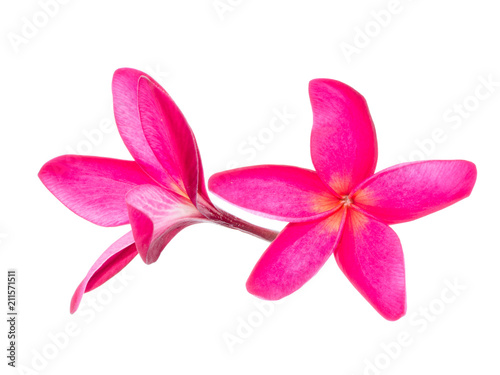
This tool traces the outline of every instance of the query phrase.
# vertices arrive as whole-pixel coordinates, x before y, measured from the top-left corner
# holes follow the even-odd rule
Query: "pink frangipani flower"
[[[378,155],[375,129],[365,99],[352,88],[340,82],[326,79],[317,79],[310,82],[309,90],[313,113],[313,125],[311,139],[311,158],[316,171],[291,166],[267,165],[235,169],[213,175],[209,181],[209,189],[222,199],[259,215],[289,223],[258,261],[247,282],[247,291],[263,299],[276,300],[291,294],[312,278],[333,254],[340,268],[354,286],[373,307],[387,320],[397,320],[406,313],[405,269],[402,249],[398,236],[388,225],[410,221],[440,210],[470,195],[476,179],[476,169],[473,163],[461,160],[439,160],[402,163],[374,174]]]
[[[96,262],[78,287],[71,301],[71,313],[76,311],[84,294],[101,285],[122,270],[138,253],[147,265],[155,262],[166,245],[179,231],[195,223],[212,222],[246,232],[269,241],[274,239],[278,233],[245,222],[215,207],[209,199],[205,186],[200,155],[193,133],[180,110],[162,87],[145,73],[132,69],[125,68],[115,71],[112,85],[115,117],[119,132],[134,161],[130,161],[88,156],[68,155],[58,157],[46,163],[39,172],[39,177],[48,190],[73,212],[95,224],[108,227],[130,224],[131,230],[108,248]]]

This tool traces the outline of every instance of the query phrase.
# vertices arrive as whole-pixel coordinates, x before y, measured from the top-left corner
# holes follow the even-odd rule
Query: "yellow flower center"
[[[341,200],[341,204],[343,204],[343,206],[348,207],[353,203],[353,202],[349,196],[348,195],[344,195]]]

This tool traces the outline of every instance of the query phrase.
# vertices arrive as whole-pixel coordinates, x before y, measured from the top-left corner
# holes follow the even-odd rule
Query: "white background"
[[[387,374],[498,373],[499,327],[498,160],[500,87],[492,88],[488,98],[473,99],[482,78],[500,82],[500,7],[493,0],[467,1],[401,0],[394,15],[377,29],[374,13],[388,9],[390,1],[292,1],[222,0],[232,9],[220,16],[211,1],[71,1],[44,20],[38,1],[4,1],[0,7],[1,45],[0,123],[1,127],[0,262],[2,275],[9,267],[19,270],[19,364],[25,367],[20,373],[67,374]],[[478,180],[471,197],[429,217],[394,227],[402,242],[407,265],[408,315],[395,323],[382,319],[351,286],[332,258],[311,282],[274,308],[243,342],[229,347],[223,337],[236,334],[242,319],[259,316],[252,297],[245,290],[245,279],[268,244],[245,234],[208,224],[193,226],[181,232],[151,267],[137,258],[126,270],[128,280],[115,282],[116,294],[106,286],[85,297],[80,315],[69,315],[70,296],[99,254],[128,228],[100,228],[72,214],[43,187],[36,174],[48,159],[71,152],[130,159],[114,125],[109,133],[99,131],[100,123],[113,120],[111,101],[111,77],[118,67],[133,67],[151,73],[175,99],[193,128],[200,147],[207,176],[225,169],[230,161],[241,165],[276,163],[310,167],[309,141],[312,119],[307,90],[308,80],[320,77],[334,78],[350,84],[366,97],[376,126],[380,149],[378,170],[420,153],[416,141],[424,144],[426,159],[468,159],[478,166]],[[237,149],[250,137],[265,133],[276,110],[284,109],[296,116],[249,160]],[[15,34],[22,38],[24,20],[38,17],[39,31],[16,47],[11,41]],[[455,281],[467,288],[447,304],[440,299],[447,283]],[[50,335],[60,336],[69,323],[77,333],[54,350]],[[464,103],[469,108],[454,122],[446,122],[442,117]],[[265,221],[250,215],[242,215],[256,223],[280,229],[284,223]],[[341,47],[345,42],[355,47],[356,34],[359,48],[348,60]],[[399,350],[392,344],[405,331],[411,344]],[[368,28],[372,35],[362,48],[359,31]],[[441,143],[423,141],[442,129]],[[8,372],[3,348],[0,373]],[[84,132],[100,133],[89,144]],[[384,343],[393,349],[393,359],[383,352]],[[97,299],[97,312],[87,304],[92,296]],[[435,313],[426,318],[421,315],[430,305]],[[1,349],[7,344],[6,334],[0,334]],[[368,370],[370,363],[384,370]],[[223,205],[235,214],[239,210]]]

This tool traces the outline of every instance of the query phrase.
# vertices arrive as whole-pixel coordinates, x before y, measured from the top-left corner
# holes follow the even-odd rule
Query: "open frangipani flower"
[[[375,129],[365,99],[352,88],[340,82],[326,79],[318,79],[310,82],[309,90],[313,113],[313,126],[311,138],[311,158],[316,171],[291,166],[269,165],[241,168],[216,174],[209,179],[209,189],[223,199],[259,215],[289,223],[265,252],[255,266],[247,282],[247,291],[263,299],[276,300],[291,294],[312,278],[333,254],[340,268],[354,286],[373,307],[387,320],[397,320],[406,313],[405,269],[402,249],[398,236],[388,225],[410,221],[440,210],[470,195],[476,179],[476,169],[473,163],[461,160],[440,160],[413,162],[397,165],[374,174],[377,160],[377,143]]]
[[[76,311],[84,294],[101,285],[122,270],[138,253],[146,264],[155,263],[163,249],[178,232],[190,225],[202,222],[214,222],[271,241],[277,236],[276,232],[253,225],[237,218],[215,207],[209,199],[205,186],[200,155],[193,133],[180,110],[162,87],[145,73],[132,69],[125,68],[115,71],[112,84],[115,117],[119,132],[134,161],[130,161],[88,156],[68,155],[58,157],[46,163],[40,171],[39,177],[49,191],[73,212],[95,224],[108,227],[130,224],[132,230],[110,246],[96,262],[78,287],[71,301],[71,313]]]

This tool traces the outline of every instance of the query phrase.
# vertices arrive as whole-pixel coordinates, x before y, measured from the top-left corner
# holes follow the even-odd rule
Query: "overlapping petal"
[[[253,167],[245,167],[215,174],[209,179],[209,188],[215,194],[225,200],[258,215],[278,220],[290,222],[300,222],[313,220],[328,215],[340,206],[338,198],[334,196],[319,178],[314,171],[291,166],[269,165],[262,165]]]
[[[164,248],[168,243],[179,231],[188,226],[195,223],[201,222],[206,220],[188,199],[171,191],[168,191],[160,187],[151,185],[142,185],[130,191],[126,197],[132,229],[138,251],[145,263],[150,264],[156,261]]]
[[[316,170],[320,178],[340,196],[347,195],[357,185],[372,174],[375,170],[377,159],[377,143],[375,129],[365,99],[356,91],[345,84],[338,81],[326,79],[315,79],[310,82],[309,91],[313,114],[313,127],[311,137],[311,157]]]
[[[153,153],[164,169],[168,171],[177,184],[187,195],[196,206],[197,203],[198,180],[199,178],[198,151],[194,136],[182,113],[167,93],[154,82],[145,77],[140,77],[138,85],[138,104],[141,122],[145,137]]]
[[[476,167],[473,163],[462,160],[431,160],[400,164],[379,172],[368,179],[359,186],[353,194],[353,198],[357,206],[388,224],[399,223],[413,220],[445,208],[469,196],[474,186],[477,175]]]
[[[147,77],[151,82],[155,82],[150,76],[138,70],[127,68],[123,68],[115,71],[112,84],[114,114],[118,129],[124,143],[134,159],[144,170],[149,175],[160,184],[169,187],[175,186],[175,182],[166,170],[162,166],[151,149],[144,135],[140,120],[138,105],[138,84],[140,77]]]
[[[390,227],[383,223],[368,217],[350,208],[348,212],[341,240],[335,251],[335,257],[339,266],[346,276],[354,286],[375,309],[385,318],[389,320],[397,320],[405,314],[406,308],[405,269],[402,248],[398,236]]]
[[[108,158],[72,155],[64,155],[51,160],[42,167],[39,173],[39,178],[51,193],[73,212],[91,222],[106,227],[122,225],[129,223],[125,197],[127,192],[138,185],[145,184],[154,184],[153,180],[143,172],[136,162]]]
[[[88,292],[100,286],[123,269],[138,254],[134,242],[132,232],[129,232],[114,243],[100,256],[76,290],[71,301],[70,312],[73,314],[78,308],[84,293]]]
[[[332,215],[326,218],[304,223],[291,223],[282,231],[261,257],[252,272],[247,282],[247,290],[252,294],[267,300],[278,300],[292,293],[298,289],[314,276],[329,258],[337,245],[344,222],[345,210],[341,209]]]

